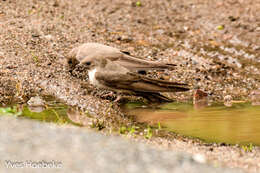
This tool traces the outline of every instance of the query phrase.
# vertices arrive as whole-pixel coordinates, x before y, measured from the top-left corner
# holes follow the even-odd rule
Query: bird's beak
[[[82,66],[80,62],[79,64],[76,65],[75,68],[76,71],[80,71],[81,68],[82,70]]]
[[[76,71],[80,71],[89,70],[89,66],[87,66],[81,63],[80,63],[76,65],[75,68]]]

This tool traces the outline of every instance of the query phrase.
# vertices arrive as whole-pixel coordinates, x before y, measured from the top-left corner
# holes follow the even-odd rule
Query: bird
[[[141,96],[145,98],[150,101],[166,102],[170,102],[174,100],[160,94],[160,92],[173,92],[188,91],[189,89],[187,84],[167,81],[158,79],[151,78],[144,75],[138,74],[137,72],[133,72],[124,66],[120,64],[105,58],[92,57],[88,57],[84,59],[84,67],[88,72],[88,79],[89,83],[98,88],[113,91],[120,94],[125,94],[130,95]]]
[[[126,68],[132,71],[135,71],[141,74],[146,74],[147,69],[148,70],[159,70],[172,69],[176,66],[175,64],[165,63],[148,60],[146,60],[132,56],[131,56],[129,52],[119,50],[119,49],[98,43],[85,43],[81,45],[72,49],[66,57],[69,71],[72,72],[78,64],[83,64],[89,59],[93,58],[104,59],[108,59],[113,62],[117,63]]]

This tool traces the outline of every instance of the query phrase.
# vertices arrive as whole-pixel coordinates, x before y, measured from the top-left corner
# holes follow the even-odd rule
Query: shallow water
[[[159,121],[161,126],[165,130],[172,131],[186,136],[199,138],[207,142],[215,142],[233,144],[249,144],[260,145],[260,106],[253,106],[249,103],[238,103],[234,104],[230,107],[226,107],[221,103],[202,108],[196,108],[190,103],[174,103],[168,103],[170,104],[148,106],[141,103],[129,103],[122,106],[123,111],[129,115],[134,117],[136,121],[158,126]],[[53,122],[57,124],[71,124],[79,126],[85,126],[90,124],[89,120],[84,112],[79,112],[61,103],[53,101],[49,101],[44,107],[31,107],[27,105],[21,105],[5,108],[0,108],[0,114],[23,117],[48,122]]]
[[[174,103],[167,104],[152,108],[150,107],[145,107],[134,103],[130,104],[125,105],[124,110],[129,114],[134,116],[136,120],[140,122],[144,122],[152,124],[158,124],[159,121],[163,128],[170,131],[173,131],[186,136],[190,136],[199,138],[207,142],[221,142],[232,144],[249,144],[260,145],[260,106],[253,106],[249,103],[237,103],[232,105],[232,107],[226,107],[222,104],[215,104],[211,106],[199,109],[194,108],[192,104]]]
[[[67,110],[68,106],[65,105],[54,101],[50,101],[45,105],[41,107],[41,106],[34,107],[26,105],[15,105],[8,107],[0,107],[0,115],[5,115],[14,116],[32,119],[41,121],[46,122],[52,122],[58,124],[72,124],[77,125],[77,124],[70,120],[67,115]]]

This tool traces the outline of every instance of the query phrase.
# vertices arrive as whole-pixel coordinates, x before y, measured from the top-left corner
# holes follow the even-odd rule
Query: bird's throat
[[[96,68],[95,68],[91,70],[90,69],[88,73],[89,79],[90,84],[95,85],[99,84],[98,83],[98,82],[95,77],[95,74],[97,70]]]

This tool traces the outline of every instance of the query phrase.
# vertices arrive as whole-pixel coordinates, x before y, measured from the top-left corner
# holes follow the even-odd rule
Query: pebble
[[[50,41],[51,40],[53,40],[53,36],[51,35],[45,35],[44,38]]]
[[[260,103],[260,89],[252,91],[250,95],[251,97],[251,101],[253,106],[257,106],[258,105],[259,107]]]
[[[224,105],[227,107],[231,107],[232,105],[232,96],[230,95],[226,95],[224,98]]]
[[[29,101],[26,103],[30,106],[36,106],[34,107],[39,106],[44,106],[45,105],[45,101],[40,97],[38,96],[34,96],[36,97],[31,97]]]

